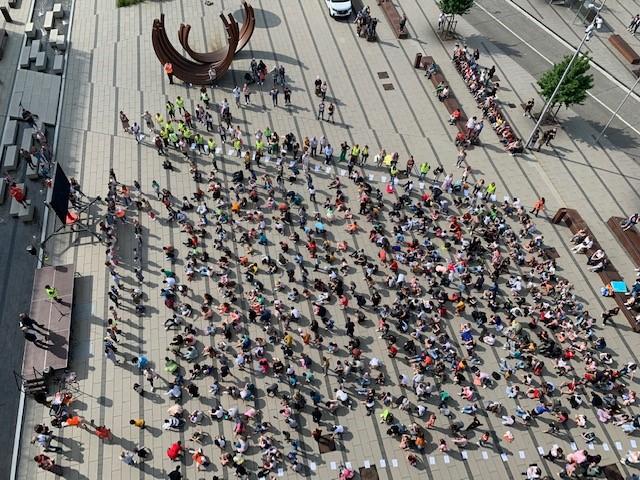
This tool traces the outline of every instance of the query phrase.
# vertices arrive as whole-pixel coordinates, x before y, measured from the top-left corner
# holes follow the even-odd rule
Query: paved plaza
[[[569,409],[572,418],[555,433],[546,433],[557,417],[550,413],[505,427],[502,416],[531,410],[540,402],[523,394],[511,399],[508,388],[518,385],[526,392],[522,368],[505,378],[504,360],[515,367],[505,332],[486,325],[498,337],[493,347],[482,341],[485,331],[476,324],[470,305],[459,315],[450,301],[441,326],[458,355],[469,362],[458,385],[450,363],[442,379],[428,369],[423,380],[433,385],[433,395],[418,399],[411,386],[416,370],[402,347],[415,327],[415,316],[404,333],[397,318],[388,318],[400,352],[392,359],[371,299],[375,290],[381,294],[381,305],[393,305],[400,289],[386,283],[397,276],[370,237],[375,223],[405,260],[412,241],[432,240],[441,263],[455,265],[460,245],[448,245],[433,232],[451,227],[443,214],[426,233],[410,229],[393,234],[405,220],[389,215],[412,179],[411,201],[419,202],[440,167],[457,181],[465,170],[456,168],[455,127],[448,124],[449,115],[423,72],[412,67],[417,52],[432,56],[469,116],[482,114],[450,59],[456,41],[442,41],[435,32],[438,10],[434,1],[396,0],[408,19],[409,40],[397,40],[375,2],[370,5],[378,24],[379,42],[371,43],[357,36],[353,22],[330,19],[324,0],[253,0],[257,27],[248,47],[235,58],[230,71],[208,90],[212,103],[230,102],[233,126],[240,127],[244,151],[255,152],[256,132],[269,128],[283,138],[291,132],[302,146],[304,137],[326,138],[334,148],[333,161],[326,165],[321,151],[308,162],[316,199],[311,198],[303,170],[291,184],[285,160],[285,196],[275,183],[278,172],[275,153],[254,164],[258,196],[233,215],[229,207],[237,198],[232,173],[243,170],[248,193],[250,174],[231,146],[198,122],[194,130],[219,143],[216,158],[222,205],[207,187],[213,164],[209,154],[190,152],[204,178],[196,184],[187,159],[173,147],[160,157],[142,117],[145,111],[166,115],[165,104],[181,96],[194,117],[201,90],[166,78],[151,46],[152,21],[164,13],[169,37],[176,47],[179,24],[191,24],[194,51],[211,51],[224,43],[220,11],[242,16],[240,0],[149,0],[133,7],[115,8],[115,0],[74,1],[55,157],[68,176],[76,178],[87,196],[107,198],[111,168],[120,184],[132,188],[136,180],[152,212],[125,205],[126,222],[115,221],[117,270],[123,284],[116,365],[104,353],[113,277],[105,266],[105,245],[84,234],[56,237],[48,245],[49,264],[75,264],[76,274],[69,370],[78,378],[67,387],[74,397],[69,409],[84,420],[111,429],[112,438],[103,442],[91,428],[56,428],[52,454],[65,479],[165,479],[178,464],[186,479],[233,478],[234,468],[222,467],[216,437],[227,438],[226,453],[238,439],[235,420],[205,417],[199,426],[188,420],[193,412],[236,408],[247,427],[244,465],[254,479],[263,462],[257,426],[264,421],[274,447],[285,455],[269,473],[276,478],[339,478],[341,467],[375,469],[379,479],[518,479],[535,462],[544,474],[556,478],[565,464],[542,457],[556,444],[569,454],[580,449],[601,457],[600,465],[615,465],[626,480],[639,469],[620,462],[640,441],[610,421],[602,422],[588,392],[583,407],[570,409],[569,396],[556,392],[547,399]],[[596,321],[593,334],[604,339],[614,362],[598,368],[617,368],[638,362],[635,334],[621,314],[604,327],[600,315],[616,305],[600,295],[601,277],[586,269],[586,256],[573,253],[570,229],[549,222],[559,207],[577,208],[629,286],[636,276],[635,267],[607,226],[608,217],[633,215],[640,206],[640,178],[637,160],[606,140],[594,147],[592,125],[572,110],[562,112],[562,128],[550,147],[511,157],[489,126],[482,131],[481,144],[467,151],[468,184],[496,182],[495,203],[501,217],[503,201],[518,199],[527,211],[543,196],[547,208],[535,221],[535,234],[522,236],[525,243],[541,234],[543,245],[557,249],[556,274],[572,284],[575,297]],[[200,392],[183,390],[181,402],[187,424],[179,432],[161,428],[175,403],[167,393],[175,377],[164,368],[176,330],[164,326],[171,313],[162,296],[169,270],[189,291],[179,299],[193,307],[193,315],[182,320],[193,326],[199,365],[213,366],[213,373],[191,379],[192,362],[178,358],[181,375]],[[485,38],[462,17],[456,32],[480,53],[479,64],[495,68],[501,85],[498,95],[508,120],[520,137],[527,137],[534,124],[519,107],[531,97],[541,106],[534,79],[504,46]],[[187,236],[177,221],[168,222],[166,209],[154,191],[153,182],[170,191],[176,209],[200,187],[211,214],[200,247],[210,255],[211,278],[198,273],[187,282]],[[269,67],[283,65],[292,91],[292,105],[272,106],[270,76],[263,86],[251,84],[251,104],[236,107],[231,90],[242,83],[253,57]],[[19,445],[17,479],[54,478],[33,463],[40,447],[31,443],[34,425],[50,425],[50,410],[27,396]],[[382,210],[376,223],[359,213],[359,187],[348,175],[347,161],[338,161],[342,144],[368,146],[369,162],[353,169],[381,195]],[[425,450],[403,449],[400,435],[389,435],[380,416],[385,409],[378,394],[407,398],[412,408],[388,407],[398,423],[425,429]],[[334,293],[324,306],[334,325],[330,330],[314,310],[316,278],[329,283],[329,265],[344,282],[346,308]],[[412,154],[417,167],[389,193],[390,168],[375,165],[374,158],[382,149],[399,154],[400,169]],[[266,341],[264,356],[272,367],[266,375],[256,358],[241,369],[235,363],[243,336]],[[342,387],[336,362],[353,362],[345,324],[355,322],[354,336],[360,340],[362,371],[348,374]],[[486,389],[472,383],[471,363],[460,333],[470,324],[479,371],[496,374]],[[187,448],[202,448],[212,463],[200,472],[190,454],[173,463],[164,452],[177,440]],[[274,376],[273,358],[286,359],[281,343],[285,330],[293,335],[291,364],[299,384],[292,388],[290,375]],[[335,123],[317,119],[316,77],[328,81],[327,101],[336,105]],[[451,424],[469,424],[474,417],[461,411],[475,403],[480,426],[468,432],[468,445],[458,448],[453,442]],[[557,389],[573,375],[559,376],[552,359],[536,354],[545,364],[544,374],[534,376],[532,387],[551,382]],[[311,433],[318,425],[327,436],[335,424],[345,427],[333,450],[322,454]],[[430,300],[428,276],[400,261],[399,273],[420,284],[418,300]],[[318,271],[299,220],[298,195],[306,211],[311,235],[318,242]],[[507,283],[510,275],[527,278],[531,268],[513,264],[499,281],[503,299],[514,298]],[[209,388],[218,380],[222,388],[255,386],[255,399],[243,400],[225,392],[212,393]],[[307,407],[291,413],[298,425],[292,429],[283,398],[301,392]],[[143,126],[145,137],[140,143],[120,126],[119,111]],[[153,392],[143,373],[129,359],[144,355],[158,375]],[[244,217],[255,210],[264,213],[266,242],[245,242],[245,237],[258,231],[260,220]],[[370,285],[354,254],[360,249],[379,269]],[[336,177],[352,212],[327,214],[327,203],[336,206]],[[121,453],[147,446],[151,456],[133,466],[122,461]],[[259,318],[251,322],[249,313],[261,305],[273,312],[271,332]],[[234,317],[217,306],[227,303],[240,315],[238,328],[225,340],[225,327]],[[289,245],[285,263],[270,274],[263,258],[279,259],[282,241]],[[352,403],[330,411],[325,404],[343,387]],[[293,220],[278,232],[278,208],[283,203],[289,204]],[[235,285],[230,300],[218,270],[221,257],[230,259],[224,277]],[[321,425],[313,421],[311,392],[321,394]],[[287,327],[285,317],[275,313],[279,303],[302,316]],[[141,289],[145,313],[137,315],[129,290]],[[91,221],[96,229],[107,212],[107,203],[100,201]],[[373,415],[367,415],[365,387],[377,391]],[[491,270],[491,252],[486,241],[487,252],[471,265]],[[206,319],[200,308],[207,294],[213,297],[212,319]],[[440,391],[450,394],[451,419],[440,408]],[[491,315],[482,291],[473,291],[479,310]],[[315,319],[324,344],[306,340]],[[418,177],[418,165],[426,161],[432,166],[424,184]],[[462,215],[464,209],[450,202],[462,197],[448,194],[450,214]],[[325,223],[327,245],[313,230],[317,221]],[[572,364],[580,378],[584,373],[583,351]],[[625,377],[622,392],[637,390],[637,380]],[[178,249],[175,264],[167,260],[163,246]],[[368,385],[364,371],[375,379],[382,371],[386,382]],[[268,199],[265,175],[274,181],[275,197]],[[476,389],[470,402],[460,395],[464,385]],[[632,417],[640,413],[633,402],[620,411]],[[201,446],[191,439],[195,431],[207,432]],[[507,220],[517,235],[521,227],[515,214]],[[298,472],[293,469],[292,440],[297,447]],[[486,410],[495,401],[504,407],[497,415]],[[585,415],[587,429],[576,426],[575,415]],[[223,355],[229,363],[230,375],[222,379]],[[303,286],[298,254],[309,277]],[[255,297],[256,284],[263,286],[264,302]],[[278,396],[266,395],[273,383],[279,384]],[[145,419],[145,429],[130,424],[131,419]],[[364,309],[358,307],[354,292],[365,297]],[[433,429],[424,427],[432,413],[437,417]],[[410,466],[406,454],[416,453],[417,466]],[[24,0],[19,13],[26,21],[28,1]],[[141,243],[136,239],[134,220],[141,225]],[[371,358],[381,360],[380,369],[369,369]],[[187,211],[188,222],[198,222],[198,213]],[[173,162],[173,171],[162,168],[165,157]],[[328,376],[323,373],[323,356],[330,361]],[[254,420],[243,415],[253,407],[258,413]],[[595,441],[587,442],[581,433],[594,432]],[[12,330],[15,316],[2,317]],[[144,279],[138,280],[133,269],[139,265]],[[143,396],[134,390],[134,383],[144,386]],[[227,223],[215,226],[222,213]],[[528,317],[518,319],[526,330]],[[305,370],[303,354],[312,364]],[[488,441],[477,445],[484,432]],[[419,417],[418,404],[427,408]]]

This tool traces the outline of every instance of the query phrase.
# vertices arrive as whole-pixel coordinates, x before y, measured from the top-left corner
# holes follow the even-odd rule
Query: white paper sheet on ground
[[[221,147],[216,147],[215,149],[215,153],[218,154],[222,154],[223,150]]]
[[[588,448],[591,450],[595,449],[595,447],[593,443],[594,442],[591,442],[587,444]]]
[[[526,457],[526,455],[524,451],[519,451],[519,458],[521,459],[525,459]]]
[[[602,447],[604,451],[609,451],[610,449],[608,444],[603,442]]]
[[[488,453],[485,451],[484,450],[481,454],[483,459],[486,460],[488,459]]]
[[[544,455],[544,448],[540,446],[538,448],[538,452],[540,455]]]
[[[466,450],[462,450],[461,453],[461,455],[464,460],[468,460],[468,452]]]
[[[384,459],[380,459],[380,467],[382,468],[386,468],[386,461]]]
[[[630,444],[633,449],[636,449],[637,448],[637,444],[636,440],[632,440],[634,439],[630,440]]]
[[[315,165],[314,168],[314,172],[320,172],[320,165]]]
[[[497,200],[497,196],[496,194],[492,194],[490,197],[490,199],[492,202],[496,202]]]
[[[267,163],[269,163],[271,161],[271,157],[268,155],[264,157],[264,161]]]
[[[331,470],[336,470],[337,468],[336,462],[331,462],[330,465]]]
[[[330,174],[331,170],[331,167],[326,167],[325,169],[325,173],[328,174]]]
[[[345,462],[345,467],[350,470],[351,470],[352,466],[351,468],[351,463],[349,462]]]
[[[507,454],[503,453],[500,455],[503,462],[507,462],[508,460],[508,458]]]
[[[623,449],[622,444],[621,442],[615,442],[615,446],[617,450],[621,450]]]
[[[315,462],[310,462],[309,465],[310,470],[315,472],[317,470],[317,466]]]
[[[369,174],[368,177],[369,181],[374,181],[374,176],[373,174]]]
[[[385,176],[381,176],[380,179],[381,182],[386,183],[387,179],[387,177]]]
[[[340,169],[340,176],[345,176],[347,173],[347,171],[342,169]]]
[[[227,153],[229,156],[233,156],[235,151],[234,149],[229,149],[227,152]]]
[[[209,154],[209,149],[208,145],[205,144],[204,146],[204,150],[205,154]]]
[[[429,463],[430,465],[434,465],[436,464],[436,460],[435,457],[431,456],[429,458]]]
[[[450,457],[448,455],[444,455],[443,459],[445,464],[449,464],[450,462]]]
[[[421,191],[424,190],[425,186],[425,183],[423,182],[419,182],[419,188]]]
[[[278,471],[278,475],[279,477],[283,477],[284,475],[284,470],[281,468],[279,468]]]
[[[577,446],[575,442],[572,442],[570,445],[572,450],[575,451],[577,451]]]
[[[505,202],[509,202],[510,198],[508,195],[506,196],[504,196],[503,199]]]
[[[370,468],[371,465],[369,460],[365,460],[363,463],[365,468]]]
[[[392,459],[391,462],[392,466],[396,468],[398,467],[398,460],[396,459]]]

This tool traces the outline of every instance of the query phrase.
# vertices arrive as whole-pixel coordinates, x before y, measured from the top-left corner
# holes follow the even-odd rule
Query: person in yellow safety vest
[[[194,138],[196,144],[199,151],[200,152],[204,153],[205,149],[205,140],[203,136],[201,134],[197,133]]]
[[[185,109],[185,104],[184,100],[181,96],[177,96],[175,103],[176,108],[181,112],[179,113],[183,113]]]
[[[256,149],[256,151],[260,153],[261,154],[263,153],[265,146],[264,141],[262,140],[257,140],[255,145]]]
[[[360,148],[358,144],[355,144],[351,149],[351,154],[350,152],[351,157],[351,161],[353,164],[357,164],[360,153]]]
[[[207,142],[208,149],[210,154],[213,156],[215,155],[215,150],[217,146],[217,145],[214,139],[210,138]]]
[[[207,91],[205,87],[204,86],[201,90],[200,96],[201,100],[205,105],[205,107],[208,107],[210,99]]]
[[[165,119],[159,112],[155,114],[155,121],[159,126],[160,129],[162,129],[165,123]]]
[[[187,142],[190,146],[190,144],[192,140],[193,134],[191,130],[188,128],[186,126],[182,132],[183,137]]]
[[[171,132],[168,137],[171,144],[175,147],[177,146],[179,140],[178,136],[175,132]]]
[[[241,149],[242,143],[240,139],[236,138],[233,142],[233,147],[236,153],[236,156],[239,157],[241,156]]]
[[[361,157],[361,161],[360,165],[364,166],[369,156],[369,150],[368,145],[365,145],[362,150]]]
[[[176,127],[177,131],[183,133],[185,128],[186,128],[185,123],[181,120],[179,120]]]
[[[497,188],[495,182],[492,182],[487,186],[486,191],[486,196],[489,197],[494,194],[495,194]]]
[[[390,170],[389,170],[391,178],[395,178],[396,177],[398,173],[398,169],[396,165],[394,163],[390,168]]]
[[[424,180],[426,176],[430,170],[430,165],[426,162],[424,162],[420,164],[419,168],[420,176],[420,180]]]
[[[163,141],[165,147],[168,146],[169,131],[168,131],[166,127],[160,130],[160,136]]]
[[[171,121],[170,120],[166,123],[165,127],[167,131],[169,134],[175,131],[175,127]]]

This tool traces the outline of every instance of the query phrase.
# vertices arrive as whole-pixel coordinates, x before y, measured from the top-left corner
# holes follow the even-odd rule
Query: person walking
[[[235,101],[236,105],[236,107],[240,108],[241,104],[240,97],[241,99],[241,92],[240,88],[236,85],[232,92],[232,95]]]
[[[534,204],[534,205],[532,209],[529,213],[534,213],[535,217],[538,217],[539,212],[545,209],[545,199],[544,197],[540,197]]]
[[[535,101],[532,97],[532,99],[528,100],[526,104],[524,106],[524,112],[523,116],[531,118],[532,117],[531,113],[535,103]]]
[[[250,97],[251,91],[250,93],[249,87],[247,83],[245,83],[242,90],[244,97],[245,106],[250,104]]]
[[[335,105],[332,103],[330,103],[328,107],[328,121],[329,121],[334,124],[335,124],[334,115],[335,109]]]
[[[174,84],[173,79],[174,74],[173,71],[173,66],[170,62],[166,62],[163,67],[165,74],[166,74],[170,84]]]
[[[28,207],[28,203],[26,201],[26,196],[22,187],[18,186],[15,182],[12,182],[9,191],[10,196],[17,202],[24,207]]]

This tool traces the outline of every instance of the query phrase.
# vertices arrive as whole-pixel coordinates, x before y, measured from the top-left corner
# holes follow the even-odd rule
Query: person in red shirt
[[[173,461],[175,461],[179,460],[183,452],[183,448],[180,441],[178,441],[174,443],[167,449],[166,453],[168,457],[169,458]]]
[[[26,197],[24,190],[20,187],[14,182],[13,182],[10,187],[10,196],[14,198],[17,202],[26,207],[28,206],[25,201]]]

